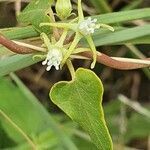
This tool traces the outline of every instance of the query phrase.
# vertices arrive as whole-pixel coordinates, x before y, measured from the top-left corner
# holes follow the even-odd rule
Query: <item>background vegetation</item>
[[[92,150],[96,149],[89,138],[79,126],[73,122],[49,100],[49,90],[55,82],[62,80],[70,80],[70,76],[66,68],[60,71],[53,70],[49,72],[46,72],[44,67],[40,64],[32,60],[32,55],[15,55],[0,45],[0,149],[20,149],[28,149],[35,146],[41,149],[49,149],[56,150],[67,149]],[[103,101],[105,116],[114,144],[114,149],[118,150],[125,149],[139,149],[146,150],[150,149],[150,99],[149,95],[150,87],[149,85],[150,73],[148,68],[130,71],[121,71],[112,69],[102,65],[97,65],[94,70],[103,82],[105,91]],[[97,17],[99,22],[106,23],[113,25],[116,30],[114,33],[110,33],[105,30],[101,30],[94,35],[94,42],[100,51],[110,56],[140,58],[144,58],[149,56],[150,30],[149,20],[150,18],[149,0],[83,0],[83,7],[86,16],[91,15],[91,16],[98,15]],[[16,18],[22,8],[23,10],[30,0],[0,0],[0,31],[11,40],[19,40],[36,45],[40,44],[38,39],[39,33],[31,26],[21,27]],[[76,68],[80,66],[87,68],[91,66],[89,61],[81,61],[75,60],[74,64]],[[76,0],[73,0],[75,10],[76,8]],[[9,72],[16,71],[16,74]],[[85,44],[83,40],[81,44]]]

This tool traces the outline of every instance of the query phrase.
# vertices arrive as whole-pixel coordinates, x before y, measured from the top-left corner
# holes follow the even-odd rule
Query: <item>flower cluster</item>
[[[93,19],[93,21],[91,17],[87,17],[89,18],[83,21],[79,24],[79,28],[80,32],[84,34],[85,35],[89,35],[94,33],[95,29],[97,29],[101,26],[96,24],[97,20],[98,19]]]
[[[63,42],[59,42],[61,43],[61,47],[59,43],[58,45],[57,43],[58,46],[63,48],[64,47],[63,43],[68,34],[69,30],[71,30],[75,33],[74,36],[73,40],[68,45],[67,50],[63,56],[61,55],[56,51],[53,52],[53,50],[48,53],[47,56],[46,60],[42,63],[45,65],[46,64],[48,65],[47,70],[51,70],[49,69],[53,66],[55,66],[56,69],[59,69],[59,65],[63,66],[67,61],[73,53],[78,46],[78,44],[83,37],[85,38],[89,46],[89,47],[93,54],[93,61],[91,65],[92,70],[93,69],[96,63],[97,53],[95,45],[93,40],[92,35],[95,31],[95,30],[101,28],[99,27],[110,29],[108,30],[114,31],[113,27],[110,26],[106,24],[102,24],[98,23],[97,25],[97,19],[93,19],[90,17],[89,16],[86,20],[84,17],[83,11],[82,9],[81,0],[78,0],[78,17],[74,19],[70,22],[58,22],[46,23],[42,23],[41,22],[40,27],[45,26],[51,26],[51,27],[63,29],[64,31],[59,41],[63,41]],[[51,49],[50,43],[49,43],[45,46],[49,49]],[[50,40],[46,38],[45,42],[46,44],[48,40]],[[67,1],[63,1],[64,3]],[[59,5],[60,7],[60,4]]]
[[[49,51],[47,54],[46,58],[42,63],[42,65],[47,65],[47,66],[46,70],[49,71],[50,71],[51,67],[54,66],[56,70],[59,70],[60,66],[59,68],[61,62],[63,58],[63,55],[60,49],[56,48],[54,48],[50,50]]]

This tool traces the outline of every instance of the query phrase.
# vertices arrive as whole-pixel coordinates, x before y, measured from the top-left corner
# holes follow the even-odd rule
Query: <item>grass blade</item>
[[[90,0],[90,1],[94,6],[97,10],[97,12],[104,13],[111,12],[111,6],[110,8],[106,0]]]

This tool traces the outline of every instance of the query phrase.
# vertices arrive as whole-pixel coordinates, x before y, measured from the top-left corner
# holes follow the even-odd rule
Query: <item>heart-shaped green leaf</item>
[[[97,147],[100,150],[112,150],[112,143],[111,138],[108,131],[104,118],[103,110],[102,106],[103,86],[100,80],[95,74],[95,73],[87,69],[86,69],[81,68],[76,71],[76,74],[75,79],[69,82],[65,81],[60,82],[54,85],[51,90],[50,95],[51,98],[53,102],[75,121],[79,123],[84,130],[89,134],[93,142]]]

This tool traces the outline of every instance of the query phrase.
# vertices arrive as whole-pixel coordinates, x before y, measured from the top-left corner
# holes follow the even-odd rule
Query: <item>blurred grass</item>
[[[109,32],[105,30],[101,30],[95,34],[94,35],[94,41],[96,46],[109,45],[114,44],[118,45],[119,41],[121,43],[126,43],[126,41],[134,40],[136,43],[135,39],[144,37],[150,35],[150,25],[142,25],[144,26],[140,26],[131,28],[121,28],[113,33]],[[141,9],[129,11],[113,13],[105,14],[97,16],[96,17],[100,22],[100,18],[104,23],[110,23],[112,24],[117,22],[120,23],[137,19],[141,18],[146,18],[150,17],[150,9],[148,8],[144,8],[146,9]],[[7,57],[1,60],[0,61],[0,76],[3,76],[13,71],[16,71],[31,65],[41,60],[35,60],[31,59],[32,55],[26,55],[24,56],[20,55],[16,55],[14,56]],[[39,34],[33,27],[29,26],[29,27],[18,28],[14,28],[2,30],[1,31],[2,34],[11,39],[22,39],[30,37],[34,37],[38,35]],[[111,18],[116,18],[112,20]],[[13,62],[15,64],[12,66]]]
[[[11,77],[13,80],[18,85],[16,86],[9,80],[0,78],[0,92],[1,90],[0,97],[0,109],[19,127],[23,130],[26,135],[30,137],[33,141],[34,142],[34,138],[41,134],[47,130],[50,129],[53,134],[54,139],[56,135],[57,142],[56,144],[58,143],[62,145],[68,149],[70,150],[71,149],[76,150],[76,147],[70,139],[59,127],[59,126],[54,120],[44,107],[38,102],[38,100],[29,90],[19,79],[16,75],[12,74],[11,73]],[[3,127],[7,133],[16,143],[21,144],[25,142],[23,137],[16,131],[10,126],[12,125],[6,122],[8,121],[4,121],[3,117],[1,115],[0,120],[0,121]],[[36,147],[38,147],[38,144],[43,144],[41,143],[34,143]],[[47,138],[48,142],[49,144],[49,138],[48,140]]]
[[[91,0],[90,2],[92,3],[98,12],[103,13],[107,13],[112,11],[111,7],[109,6],[106,0]]]
[[[62,142],[58,141],[57,134],[52,131],[51,125],[50,125],[45,122],[49,122],[49,114],[47,111],[30,92],[26,88],[26,86],[24,90],[24,85],[20,84],[14,85],[19,82],[15,75],[11,77],[17,82],[14,84],[11,80],[3,79],[7,81],[0,80],[0,91],[2,91],[7,85],[8,87],[7,91],[5,88],[4,92],[0,92],[0,97],[8,91],[5,96],[9,96],[7,100],[3,101],[0,99],[0,103],[6,103],[11,112],[10,114],[18,116],[22,126],[26,126],[30,129],[29,136],[37,143],[40,148],[46,148],[43,146],[54,149],[61,150],[63,149]],[[147,138],[150,134],[149,129],[150,124],[149,120],[126,106],[126,115],[124,119],[127,119],[127,128],[122,140],[122,134],[119,128],[122,126],[121,117],[121,110],[122,104],[118,100],[114,99],[113,100],[111,95],[114,90],[110,89],[111,93],[108,97],[109,102],[104,105],[106,119],[116,144],[115,150],[128,149],[123,145],[130,145],[130,142],[136,139],[138,143],[131,146],[137,147],[143,146],[146,150]],[[95,42],[97,46],[101,46],[109,44],[115,45],[120,51],[120,44],[125,44],[129,48],[128,52],[133,54],[135,59],[137,57],[142,58],[146,57],[142,54],[137,47],[131,44],[127,44],[125,43],[148,44],[150,43],[149,25],[145,25],[148,27],[144,30],[144,27],[137,27],[130,29],[126,28],[122,28],[116,31],[116,33],[109,33],[104,30],[99,32],[94,35]],[[128,22],[128,24],[134,20],[139,19],[147,21],[150,17],[150,8],[135,10],[127,12],[115,13],[97,16],[100,23],[107,23],[114,24],[117,28],[124,24]],[[20,69],[31,65],[32,64],[40,60],[34,62],[32,59],[32,55],[28,55],[24,56],[14,55],[14,56],[3,59],[0,62],[0,74],[3,75],[9,74],[12,71]],[[84,150],[96,150],[90,142],[84,138],[76,135],[72,130],[78,128],[77,126],[67,125],[66,130],[64,126],[65,119],[59,114],[58,114],[60,118],[63,118],[63,125],[58,122],[54,121],[59,130],[61,130],[64,134],[58,138],[62,138],[64,141],[63,137],[67,135],[72,144],[72,134],[75,134],[75,136],[73,136],[73,140],[79,149]],[[126,83],[135,84],[130,81],[132,75],[126,72],[124,73],[124,77],[119,77],[123,75],[119,72],[111,72],[109,76],[106,72],[107,79],[104,84],[107,86],[109,83],[109,87],[114,89],[117,84],[117,92],[119,91],[118,89],[123,87],[129,90],[132,88]],[[39,34],[33,27],[29,26],[29,27],[5,29],[6,30],[0,30],[0,32],[4,33],[8,38],[13,39],[24,39],[39,36]],[[13,140],[23,140],[20,136],[13,132],[9,132],[7,128],[8,125],[1,116],[0,119],[5,122],[0,123],[0,144],[7,143],[2,146],[7,145],[11,147],[17,145]],[[91,0],[97,11],[105,13],[112,11],[111,4],[106,1],[108,0],[99,1],[101,0]],[[139,0],[130,1],[122,10],[128,10],[139,7],[142,2]],[[32,132],[33,125],[35,124],[40,125],[34,119],[33,115],[36,115],[41,124],[42,121],[42,130],[39,131],[39,135]],[[26,144],[23,142],[13,149],[21,150],[24,146],[26,150]],[[149,88],[144,86],[140,88],[139,92],[147,95],[148,93],[145,89]],[[22,101],[22,105],[19,105],[18,100],[13,96],[16,92]],[[149,107],[149,101],[143,98],[141,101],[142,103],[146,102],[145,106]],[[41,106],[46,112],[46,118],[41,115]],[[25,123],[22,120],[25,118],[30,119],[32,123]],[[141,76],[142,80],[140,84],[144,84],[148,80]],[[28,99],[32,99],[29,104],[27,108],[25,103],[28,103]],[[149,70],[145,68],[147,76],[149,77]],[[124,81],[122,86],[119,85],[120,80]],[[35,108],[37,101],[40,108]],[[9,98],[12,104],[7,103]],[[132,37],[128,37],[128,33],[130,33]],[[12,69],[11,64],[14,63],[14,67]],[[141,142],[143,138],[146,144]],[[17,109],[21,112],[16,114]],[[6,65],[2,67],[3,61]],[[120,35],[117,39],[115,35],[119,35]],[[119,23],[116,26],[115,21]],[[136,32],[129,32],[134,30]],[[142,36],[138,37],[140,33]],[[105,93],[109,94],[107,93],[107,87]],[[45,74],[49,77],[50,75]],[[134,37],[130,40],[128,39]],[[112,40],[114,42],[109,42]],[[125,77],[130,75],[130,77]],[[146,10],[145,12],[142,10]],[[112,52],[116,54],[116,52]],[[1,104],[0,108],[2,108]],[[35,111],[35,113],[31,113]],[[63,132],[65,129],[65,133]]]
[[[122,14],[124,10],[125,11],[129,10],[131,13],[127,14],[129,13],[127,12],[126,16],[130,21],[129,17],[130,18],[132,13],[132,9],[135,9],[144,1],[142,0],[135,0],[131,2],[128,5],[123,7],[122,12]],[[99,0],[91,0],[91,2],[93,2],[95,7],[96,7],[98,12],[100,13],[102,9],[102,8],[101,7],[103,7],[104,8],[109,8],[111,9],[105,9],[104,13],[110,13],[112,11],[111,8],[108,3],[104,0],[104,5],[102,0],[101,2],[103,3],[100,4]],[[127,42],[131,44],[125,44],[133,55],[134,58],[141,58],[139,59],[147,58],[132,44],[131,43],[133,42],[129,41]],[[120,39],[120,38],[124,38],[129,35],[130,37],[134,35],[138,35],[139,32],[140,34],[140,31],[139,30],[135,31],[135,33],[130,32],[130,28],[129,31],[130,33],[125,34],[121,34],[119,37],[119,34],[115,36],[114,38],[112,33],[110,36],[110,37],[109,41],[113,43],[113,40],[117,40],[117,38]],[[142,69],[145,74],[149,80],[150,78],[150,70],[148,68],[144,68]],[[148,42],[150,37],[150,33],[148,33],[148,32],[150,27],[146,28],[148,29],[145,28],[145,32],[147,32],[148,34],[146,35],[149,37],[148,39]],[[136,11],[134,16],[141,14],[142,15],[138,10]],[[112,16],[109,18],[114,21],[117,18]],[[122,18],[123,20],[124,16],[123,15],[122,17],[120,13],[120,19]],[[96,43],[100,43],[102,42],[98,40]],[[106,38],[109,38],[108,33]],[[102,40],[103,42],[105,38],[102,38]],[[107,23],[111,23],[111,20],[110,22],[108,21]],[[145,40],[147,40],[144,36],[143,41],[144,39],[145,38]],[[96,44],[98,45],[96,46],[102,46],[100,45]],[[147,11],[149,9],[148,7]],[[133,10],[134,13],[135,10]],[[149,19],[150,17],[150,16],[148,17]],[[118,22],[116,21],[115,21],[116,23]],[[95,38],[98,39],[98,38],[99,37]],[[104,19],[103,21],[105,22]],[[113,33],[116,34],[118,33]],[[135,43],[137,44],[136,41]],[[139,11],[141,11],[140,9]],[[102,17],[101,19],[103,19]],[[142,32],[143,32],[142,30],[141,33]],[[107,44],[109,44],[108,42]],[[99,6],[100,6],[102,6],[100,7]],[[132,41],[132,38],[131,39]]]

